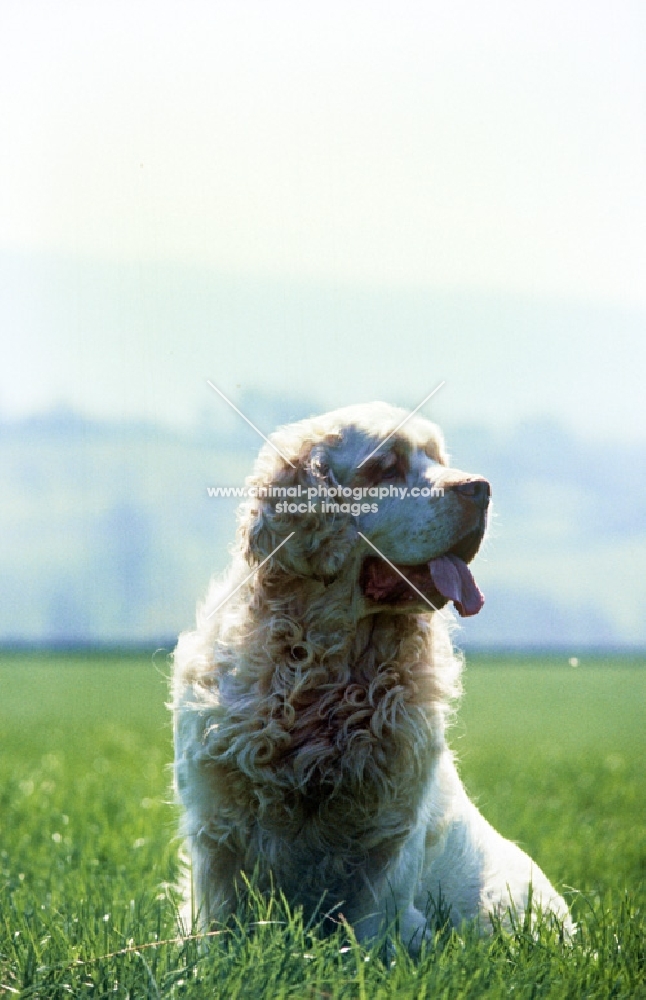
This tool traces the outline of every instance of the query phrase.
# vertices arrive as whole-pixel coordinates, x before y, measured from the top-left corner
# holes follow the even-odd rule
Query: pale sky
[[[311,392],[322,344],[308,342],[308,324],[286,323],[285,346],[255,353],[260,324],[240,329],[235,343],[209,330],[209,315],[168,326],[168,275],[173,267],[235,277],[238,313],[247,307],[243,276],[401,292],[484,294],[517,300],[578,303],[588,314],[611,307],[644,317],[646,304],[646,5],[628,0],[366,2],[144,0],[5,2],[0,14],[0,253],[28,262],[34,256],[140,267],[144,276],[134,313],[113,302],[114,323],[106,330],[98,319],[100,292],[93,307],[80,264],[60,293],[66,304],[47,326],[54,307],[39,285],[5,293],[0,320],[13,341],[0,373],[0,409],[18,413],[62,399],[102,413],[123,393],[122,412],[166,413],[165,399],[174,395],[178,419],[190,409],[198,381],[219,376],[233,390],[246,359],[251,380],[288,392],[290,383]],[[497,338],[493,305],[479,327],[477,304],[453,358],[454,322],[437,335],[438,351],[420,364],[392,356],[393,328],[377,322],[370,341],[383,373],[354,396],[387,396],[388,378],[399,399],[410,384],[413,405],[442,378],[465,372],[460,398],[471,400],[474,415],[489,412],[477,392],[511,358],[497,406],[541,409],[549,365],[561,368],[545,408],[586,425],[585,402],[614,380],[608,412],[591,418],[590,426],[626,426],[641,395],[640,321],[630,320],[628,332],[593,322],[588,356],[586,329],[566,329],[561,347],[556,322],[540,345],[541,324]],[[365,357],[365,330],[338,329],[339,301],[323,296],[351,367]],[[148,378],[151,403],[127,402],[121,384],[126,367],[133,382]],[[402,344],[415,359],[425,338],[419,322],[415,335],[401,329]],[[353,382],[343,375],[338,393],[320,392],[322,400],[352,402]],[[271,323],[280,328],[280,289],[277,285]],[[535,385],[519,385],[518,371],[535,372]],[[287,374],[273,360],[290,351]],[[100,361],[103,389],[92,375]],[[575,402],[560,405],[570,386]],[[303,312],[313,307],[303,292]]]

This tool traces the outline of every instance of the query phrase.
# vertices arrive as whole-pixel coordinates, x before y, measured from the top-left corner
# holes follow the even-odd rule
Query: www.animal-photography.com
[[[0,996],[30,998],[408,1000],[431,998],[646,998],[646,735],[646,444],[642,376],[646,363],[646,169],[644,12],[636,3],[510,3],[298,4],[292,1],[39,4],[30,0],[5,11],[0,37],[4,156],[0,161],[0,322],[6,346],[0,371],[0,728]]]

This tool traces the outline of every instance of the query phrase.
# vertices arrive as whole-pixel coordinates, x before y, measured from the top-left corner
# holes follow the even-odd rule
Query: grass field
[[[471,658],[465,676],[465,696],[451,737],[467,787],[486,816],[503,834],[520,842],[568,897],[580,928],[573,945],[560,944],[556,930],[546,924],[533,935],[521,926],[511,935],[500,929],[482,940],[467,926],[459,932],[438,927],[434,942],[415,963],[400,946],[385,959],[383,949],[362,950],[342,929],[336,938],[321,939],[278,902],[242,904],[238,922],[206,949],[176,940],[174,884],[178,874],[175,809],[169,802],[171,730],[165,707],[168,667],[164,656],[6,654],[0,657],[0,886],[0,997],[302,998],[569,997],[646,997],[646,660],[588,658],[572,669],[564,657]]]

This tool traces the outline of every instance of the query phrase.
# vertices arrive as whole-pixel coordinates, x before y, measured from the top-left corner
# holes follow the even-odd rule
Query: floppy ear
[[[338,484],[330,467],[326,446],[317,443],[294,469],[285,465],[268,481],[255,480],[251,482],[259,495],[246,507],[240,523],[241,542],[248,562],[254,565],[270,557],[269,566],[279,568],[293,575],[326,580],[336,576],[349,554],[357,538],[357,530],[353,517],[347,513],[329,513],[322,508],[327,497],[318,493]],[[289,511],[288,506],[300,506],[300,511]],[[282,542],[286,542],[275,554],[271,555]]]

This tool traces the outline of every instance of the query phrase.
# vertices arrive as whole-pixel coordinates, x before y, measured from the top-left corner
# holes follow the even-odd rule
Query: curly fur
[[[401,608],[375,605],[362,594],[360,575],[366,548],[357,534],[362,526],[397,556],[412,546],[423,561],[449,548],[447,532],[462,530],[470,510],[454,496],[416,506],[391,503],[375,517],[317,511],[297,516],[278,511],[275,498],[252,499],[241,506],[233,562],[223,582],[213,582],[197,617],[197,628],[180,636],[174,658],[175,779],[191,861],[194,897],[203,925],[225,918],[233,905],[240,872],[255,873],[262,890],[277,884],[290,901],[312,914],[325,896],[324,909],[338,904],[361,938],[371,936],[396,915],[414,951],[426,932],[424,914],[430,895],[443,895],[455,922],[513,905],[523,912],[531,880],[536,898],[567,921],[567,908],[540,870],[519,849],[496,834],[466,797],[444,739],[451,703],[459,693],[460,658],[453,652],[445,619],[418,601]],[[358,464],[395,429],[406,414],[384,404],[345,409],[283,428],[271,439],[293,468],[268,446],[263,447],[248,487],[291,487],[362,482]],[[384,446],[380,464],[406,455],[407,480],[457,484],[466,474],[449,468],[439,430],[421,418],[413,418]],[[267,560],[292,530],[294,536]]]

